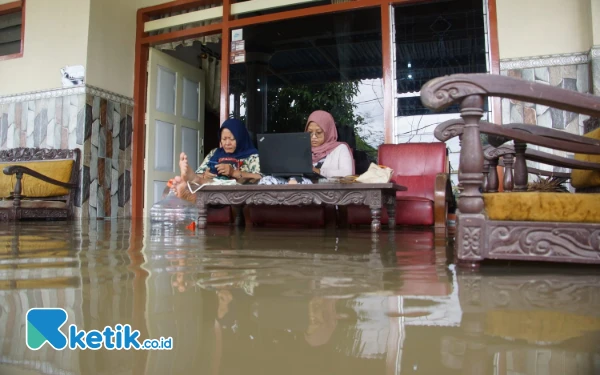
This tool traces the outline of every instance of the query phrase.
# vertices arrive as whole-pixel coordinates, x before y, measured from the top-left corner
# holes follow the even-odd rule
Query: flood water
[[[87,223],[41,222],[0,224],[0,374],[316,374],[515,374],[600,374],[600,275],[598,268],[556,265],[492,263],[472,272],[456,268],[452,262],[452,239],[434,238],[432,231],[399,229],[390,233],[385,229],[374,239],[367,228],[359,230],[246,228],[216,227],[171,237],[151,232],[143,222],[119,221],[95,221]],[[128,324],[140,333],[139,340],[172,338],[172,350],[53,349],[47,342],[36,350],[29,349],[27,310],[40,307],[65,309],[68,317],[61,329],[66,336],[71,323],[85,332]]]

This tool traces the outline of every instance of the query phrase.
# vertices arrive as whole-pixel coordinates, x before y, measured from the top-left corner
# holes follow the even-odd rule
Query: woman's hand
[[[229,176],[227,177],[232,177],[234,170],[233,166],[229,164],[217,164],[216,167],[217,170],[220,175]]]
[[[200,176],[204,179],[212,179],[218,176],[212,173],[211,173],[209,169],[206,169]]]

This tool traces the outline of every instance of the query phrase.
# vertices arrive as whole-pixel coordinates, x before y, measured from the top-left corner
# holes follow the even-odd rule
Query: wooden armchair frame
[[[544,105],[559,109],[596,117],[600,117],[600,97],[505,76],[482,74],[461,74],[437,78],[426,83],[421,90],[421,99],[424,105],[433,110],[441,110],[455,103],[459,103],[461,120],[453,120],[440,125],[439,133],[442,137],[461,136],[460,162],[458,175],[461,192],[458,200],[456,246],[455,255],[459,264],[475,266],[484,259],[510,259],[540,261],[591,263],[600,263],[600,223],[582,223],[492,220],[487,217],[482,193],[484,186],[496,184],[489,177],[485,185],[484,164],[485,157],[480,137],[481,133],[491,134],[490,141],[494,146],[500,146],[508,140],[514,140],[514,181],[508,181],[508,185],[514,182],[514,191],[527,191],[527,176],[526,153],[530,156],[538,154],[527,150],[527,143],[574,153],[600,155],[600,145],[598,141],[556,130],[522,124],[496,125],[482,120],[485,97],[495,96]],[[597,165],[585,165],[570,159],[571,166],[586,169],[595,169]],[[557,157],[548,158],[544,156],[546,161],[555,163]],[[490,171],[495,159],[491,158]]]
[[[12,202],[12,207],[0,209],[0,221],[27,219],[57,219],[70,220],[74,218],[74,207],[79,189],[79,178],[81,158],[81,149],[50,149],[28,148],[16,148],[0,151],[0,162],[4,164],[15,164],[5,167],[2,172],[5,176],[15,175],[16,179],[14,190],[11,194]],[[24,207],[23,203],[28,197],[22,196],[22,181],[23,175],[29,175],[47,183],[67,188],[69,192],[65,195],[53,197],[36,197],[35,200],[50,202],[55,201],[64,202],[64,206],[54,207]],[[22,162],[38,161],[63,160],[64,159],[74,159],[69,182],[61,182],[30,169]]]

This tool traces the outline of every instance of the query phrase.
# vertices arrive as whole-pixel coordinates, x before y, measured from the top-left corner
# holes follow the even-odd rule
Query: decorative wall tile
[[[98,166],[97,170],[98,176],[98,183],[100,187],[106,186],[105,185],[105,167],[106,163],[105,162],[105,158],[99,157],[98,158]]]
[[[105,189],[107,189],[109,193],[108,194],[110,197],[110,191],[112,180],[112,163],[110,159],[106,158],[104,158],[105,165],[104,170],[104,181],[102,185]]]
[[[112,153],[111,157],[112,163],[112,167],[117,170],[118,170],[119,166],[119,161],[121,157],[120,142],[120,138],[118,137],[113,137],[112,140]]]
[[[578,135],[580,135],[580,128],[579,121],[578,117],[574,117],[574,118],[565,128],[566,131],[573,134]]]
[[[106,157],[106,127],[100,122],[99,134],[98,141],[98,153],[99,157]]]
[[[590,71],[589,66],[585,65],[577,65],[576,87],[578,92],[586,93],[590,93],[589,79],[590,75]]]
[[[7,131],[7,137],[6,148],[14,148],[15,130],[15,125],[14,123],[10,125]]]
[[[114,102],[110,101],[107,101],[106,108],[106,120],[107,132],[111,132],[112,134],[113,124],[113,115],[112,115],[114,111]]]
[[[568,65],[564,66],[561,66],[561,70],[562,70],[561,74],[563,79],[568,78],[576,80],[577,78],[577,65]]]
[[[98,181],[93,179],[90,185],[89,196],[89,203],[90,207],[92,207],[96,208],[98,200],[97,201],[98,189]]]
[[[82,170],[81,201],[83,203],[88,202],[90,195],[90,186],[91,182],[90,177],[90,168],[87,166],[83,166]]]
[[[33,136],[34,142],[34,147],[40,147],[41,143],[46,137],[48,126],[47,108],[42,108],[40,112],[35,116],[34,123],[34,132]]]
[[[48,124],[47,126],[46,141],[46,147],[49,148],[54,149],[52,148],[57,148],[55,145],[55,136],[56,124],[55,119],[51,117],[51,119]]]
[[[535,68],[535,78],[536,80],[544,82],[549,83],[549,71],[547,67],[544,67],[540,68]]]
[[[536,104],[536,115],[538,115],[538,116],[546,112],[549,108],[550,107],[546,106],[540,104]]]
[[[530,81],[534,81],[535,79],[535,73],[533,68],[527,68],[522,70],[522,79],[524,79]]]
[[[566,111],[554,108],[550,108],[550,110],[552,121],[552,127],[556,129],[564,129],[566,126],[567,121],[566,116]]]
[[[0,119],[0,146],[4,147],[5,149],[6,145],[8,134],[8,114],[6,113],[2,113]]]
[[[523,105],[517,104],[511,104],[510,118],[510,122],[515,123],[523,123],[523,116],[524,118],[523,111]]]
[[[562,71],[561,66],[552,66],[550,67],[549,68],[549,74],[550,78],[549,83],[553,86],[557,86],[561,83],[562,79]]]
[[[89,168],[90,167],[91,157],[91,152],[92,148],[91,141],[91,137],[84,142],[83,149],[83,165],[88,167]]]
[[[112,209],[111,204],[110,188],[104,188],[104,217],[106,218],[111,217],[111,213]]]
[[[113,196],[118,192],[119,188],[119,173],[117,169],[111,168],[111,187],[110,185],[111,190],[110,195]]]
[[[594,95],[600,96],[600,58],[593,58],[591,65],[592,73],[592,86]]]
[[[503,98],[502,101],[502,123],[505,124],[510,123],[510,115],[511,107],[510,100],[508,99]]]
[[[60,148],[64,149],[68,148],[68,128],[63,126],[62,128],[61,126],[61,139]]]
[[[96,146],[92,145],[91,150],[90,171],[90,179],[93,180],[97,180],[98,178],[98,150]]]
[[[530,108],[526,107],[525,109],[524,107],[524,123],[527,124],[536,124],[537,122],[536,110],[534,108]]]
[[[105,210],[105,201],[104,203],[105,197],[105,189],[100,185],[99,184],[97,191],[97,218],[102,218],[106,217]]]

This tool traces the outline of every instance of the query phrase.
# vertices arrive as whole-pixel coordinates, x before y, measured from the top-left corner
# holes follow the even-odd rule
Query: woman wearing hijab
[[[317,110],[310,115],[307,121],[305,131],[310,133],[313,166],[314,171],[328,178],[333,177],[342,177],[354,174],[354,163],[351,149],[347,143],[337,141],[338,135],[334,120],[331,114],[325,111]]]
[[[338,135],[334,120],[331,114],[325,111],[318,110],[311,113],[306,123],[305,132],[310,133],[312,153],[313,171],[327,178],[334,177],[342,177],[354,174],[354,161],[352,155],[351,149],[347,143],[337,141]],[[269,185],[284,184],[313,184],[310,180],[304,177],[298,182],[294,177],[287,180],[281,177],[265,176],[259,182],[259,184]]]
[[[187,184],[180,184],[181,181],[188,182],[195,182],[199,184],[207,183],[215,179],[223,179],[241,181],[257,179],[261,179],[258,151],[253,145],[249,134],[243,122],[236,119],[228,119],[222,125],[219,131],[220,147],[212,150],[205,158],[201,165],[194,172],[188,163],[187,155],[183,151],[180,155],[180,164],[181,176],[176,177],[174,182],[177,186],[178,195],[182,196],[187,189]]]

